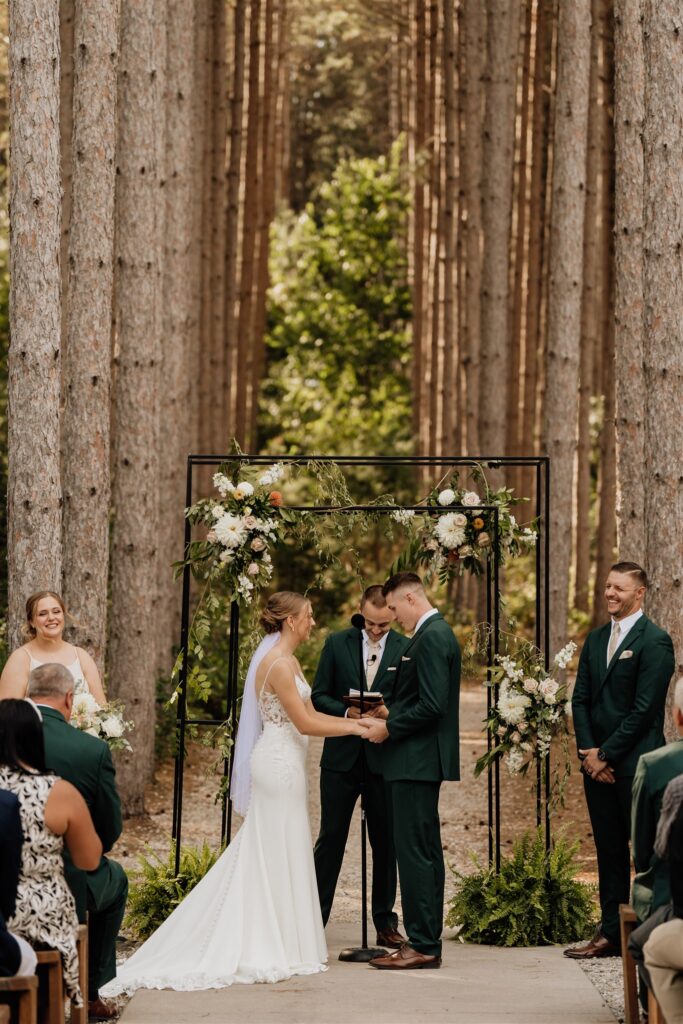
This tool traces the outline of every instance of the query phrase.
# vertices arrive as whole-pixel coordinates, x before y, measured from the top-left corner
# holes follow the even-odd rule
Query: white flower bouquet
[[[124,705],[119,701],[111,701],[101,707],[90,693],[81,693],[74,696],[72,715],[70,721],[71,725],[89,734],[105,740],[112,750],[132,750],[131,746],[124,734],[133,727],[133,723],[124,719]]]
[[[559,681],[545,668],[543,658],[539,650],[528,642],[520,642],[515,654],[498,655],[486,685],[497,688],[497,696],[485,721],[489,733],[498,740],[476,763],[475,774],[479,775],[498,758],[506,761],[510,775],[525,774],[533,762],[544,760],[555,737],[568,735],[568,717],[570,710],[567,700],[567,684]],[[554,658],[553,671],[565,669],[576,651],[576,644],[570,642]]]
[[[280,539],[287,516],[281,493],[273,488],[284,474],[284,466],[278,462],[252,481],[235,476],[233,480],[224,472],[215,473],[213,482],[220,499],[203,499],[186,511],[188,518],[207,527],[206,539],[191,544],[189,559],[195,574],[221,578],[228,583],[231,599],[237,599],[249,604],[260,589],[270,581],[273,573],[271,549]]]

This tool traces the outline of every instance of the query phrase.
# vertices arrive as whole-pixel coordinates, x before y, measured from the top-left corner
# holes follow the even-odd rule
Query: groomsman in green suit
[[[120,801],[115,782],[115,773],[110,750],[106,742],[69,725],[74,697],[74,680],[68,669],[61,664],[45,663],[30,672],[27,694],[40,708],[43,721],[46,763],[55,773],[73,784],[84,797],[105,854],[111,849],[122,831],[122,819]],[[124,915],[128,889],[127,875],[119,863],[103,855],[95,871],[86,872],[76,868],[65,850],[65,876],[75,898],[79,920],[84,921],[88,911],[88,1020],[107,1021],[119,1016],[115,1004],[100,998],[98,989],[116,975],[115,940]]]
[[[369,962],[377,969],[394,970],[440,968],[445,874],[438,809],[440,787],[443,780],[459,780],[459,702],[461,659],[459,646],[452,630],[426,596],[420,577],[411,572],[401,572],[391,577],[382,588],[387,604],[401,627],[413,635],[402,654],[399,672],[385,709],[367,730],[370,742],[384,744],[384,774],[391,790],[395,845],[398,864],[404,923],[409,941],[396,952]]]
[[[398,918],[394,911],[397,877],[388,792],[382,773],[382,750],[368,746],[360,737],[351,737],[325,739],[321,763],[320,787],[321,807],[320,831],[314,851],[318,890],[324,924],[328,920],[343,859],[352,815],[360,793],[363,775],[365,779],[365,806],[368,834],[372,850],[372,916],[377,932],[377,945],[399,948],[405,940],[398,930]],[[330,715],[359,717],[359,709],[345,706],[343,698],[351,689],[361,689],[359,647],[362,640],[365,671],[364,688],[382,693],[386,702],[392,691],[401,654],[408,641],[390,628],[392,618],[379,585],[367,587],[362,597],[360,609],[366,621],[361,635],[356,628],[349,628],[330,636],[324,645],[313,686],[312,701],[316,710]]]
[[[564,951],[565,955],[579,960],[620,954],[619,904],[630,901],[630,860],[629,849],[633,781],[640,756],[664,745],[664,709],[668,687],[674,668],[674,652],[670,636],[645,616],[642,610],[648,580],[642,567],[633,561],[613,564],[606,582],[605,597],[611,621],[589,633],[581,653],[572,702],[574,724],[586,798],[597,852],[601,923],[591,941]]]

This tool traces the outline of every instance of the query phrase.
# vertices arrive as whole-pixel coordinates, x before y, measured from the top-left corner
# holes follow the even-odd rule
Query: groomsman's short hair
[[[611,566],[610,571],[617,572],[623,574],[628,574],[634,576],[640,586],[647,588],[648,584],[647,575],[645,571],[639,564],[632,561],[624,561],[615,563]]]
[[[27,696],[34,699],[38,697],[63,698],[74,689],[74,678],[67,667],[59,663],[44,663],[31,671],[28,679]]]
[[[416,573],[408,571],[403,571],[395,574],[388,579],[382,587],[382,591],[385,598],[391,593],[399,589],[406,588],[413,590],[419,589],[420,591],[425,592],[421,578]]]
[[[378,608],[386,607],[386,602],[383,591],[383,586],[379,584],[367,586],[362,595],[360,604],[362,608],[367,602]]]

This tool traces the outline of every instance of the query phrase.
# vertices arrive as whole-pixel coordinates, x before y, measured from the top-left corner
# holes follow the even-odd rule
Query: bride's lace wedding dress
[[[327,952],[317,890],[307,804],[306,757],[307,741],[290,722],[277,696],[262,688],[258,702],[264,729],[251,754],[251,799],[242,827],[216,864],[161,926],[118,971],[118,976],[101,990],[104,997],[143,988],[169,988],[177,990],[195,990],[224,987],[236,983],[273,982],[326,970]],[[310,686],[298,676],[295,683],[303,701],[310,699]]]

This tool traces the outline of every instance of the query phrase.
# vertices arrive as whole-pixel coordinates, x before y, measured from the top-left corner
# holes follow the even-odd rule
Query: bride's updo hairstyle
[[[295,616],[299,614],[306,604],[307,600],[301,593],[286,591],[281,591],[270,596],[261,615],[260,621],[266,633],[271,634],[282,631],[283,625],[289,616]]]

